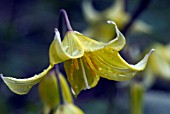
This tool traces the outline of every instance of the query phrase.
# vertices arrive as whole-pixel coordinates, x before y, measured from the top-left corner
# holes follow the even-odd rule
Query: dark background
[[[88,25],[82,13],[82,7],[81,9],[82,1],[80,0],[61,0],[63,1],[55,0],[0,0],[0,72],[6,76],[11,76],[19,78],[24,78],[29,77],[39,72],[48,66],[48,50],[49,46],[53,39],[54,35],[54,28],[57,27],[58,21],[59,11],[62,7],[66,10],[69,16],[73,29],[82,32]],[[83,109],[86,114],[119,114],[124,113],[129,114],[129,87],[119,87],[117,82],[102,79],[97,86],[93,89],[82,92],[75,101],[76,104]],[[138,19],[142,20],[153,27],[154,29],[152,33],[148,35],[144,34],[137,34],[133,35],[129,34],[126,34],[126,38],[129,44],[133,44],[135,43],[144,49],[148,48],[151,43],[156,41],[165,44],[169,43],[170,34],[170,14],[169,16],[170,6],[169,8],[170,0],[152,0],[149,5],[138,17]],[[1,79],[0,81],[0,114],[35,114],[40,113],[42,109],[42,105],[39,97],[38,90],[37,86],[33,87],[29,93],[29,94],[20,96],[15,94],[11,92]],[[148,90],[145,95],[144,100],[144,108],[145,114],[169,114],[170,112],[169,105],[170,107],[170,83],[157,80],[153,87]],[[101,11],[109,7],[113,0],[93,0],[93,4],[96,9]],[[141,0],[127,0],[128,12],[133,15],[133,13],[139,4]],[[140,42],[144,42],[142,46]]]

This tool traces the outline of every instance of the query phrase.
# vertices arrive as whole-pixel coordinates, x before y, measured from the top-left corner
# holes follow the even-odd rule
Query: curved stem
[[[63,22],[61,14],[59,14],[58,26],[58,30],[61,36],[62,39],[64,37],[63,32]]]
[[[60,103],[61,105],[64,104],[64,100],[63,96],[62,89],[59,76],[59,70],[58,65],[55,65],[54,68],[54,70],[57,80],[59,92]]]
[[[70,22],[68,18],[67,12],[63,9],[60,10],[59,23],[59,27],[63,28],[61,26],[63,25],[60,25],[60,20],[62,23],[62,15],[64,17],[66,26],[67,26],[67,30],[69,31],[73,31],[72,26],[71,28]]]
[[[130,88],[131,86],[130,91],[130,95],[131,103],[130,101],[131,105],[130,104],[131,107],[131,114],[143,114],[143,98],[144,92],[143,85],[139,82],[132,82]]]
[[[137,7],[130,20],[128,24],[127,24],[122,32],[125,36],[127,32],[132,25],[141,14],[146,8],[147,10],[147,8],[149,5],[151,1],[152,0],[141,0],[138,7]]]
[[[125,0],[124,3],[124,9],[126,13],[128,10],[128,0]]]

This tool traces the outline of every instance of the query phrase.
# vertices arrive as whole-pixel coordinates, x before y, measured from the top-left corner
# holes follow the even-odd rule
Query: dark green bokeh
[[[57,27],[58,21],[59,10],[63,7],[67,11],[73,28],[78,31],[83,31],[88,25],[83,16],[81,6],[82,1],[78,0],[40,0],[1,0],[0,5],[0,72],[6,76],[11,76],[20,78],[24,78],[29,77],[35,74],[40,72],[48,66],[48,50],[49,46],[53,39],[54,35],[54,28]],[[115,82],[106,80],[102,80],[96,88],[82,92],[78,98],[76,99],[76,103],[88,114],[110,114],[111,112],[114,114],[129,113],[129,105],[128,92],[127,88],[121,89],[115,89]],[[149,24],[153,27],[153,31],[150,35],[142,34],[132,35],[130,34],[126,36],[128,41],[131,44],[136,44],[144,49],[148,47],[153,42],[158,41],[165,44],[169,43],[170,34],[170,26],[169,28],[170,16],[169,14],[170,8],[169,6],[170,2],[169,0],[159,1],[161,0],[152,0],[149,6],[138,18],[142,20]],[[1,79],[0,84],[0,114],[36,114],[41,112],[42,105],[39,98],[38,91],[37,87],[33,87],[29,94],[22,96],[17,95],[11,92]],[[151,110],[155,109],[162,114],[169,114],[170,112],[168,105],[170,105],[168,101],[170,98],[170,87],[167,82],[165,85],[160,82],[155,85],[149,93],[146,93],[145,104],[145,114],[152,114]],[[111,0],[93,0],[94,7],[99,10],[103,10],[109,6],[113,1]],[[140,0],[129,0],[128,5],[128,11],[132,14]],[[162,110],[159,103],[161,103],[165,106],[163,112]],[[109,103],[109,97],[114,97]],[[156,100],[156,101],[152,98],[157,98],[161,101]],[[152,91],[158,91],[154,95]],[[163,96],[167,96],[162,98],[162,93],[163,91]],[[167,100],[167,102],[162,102]],[[110,89],[106,89],[106,87]]]

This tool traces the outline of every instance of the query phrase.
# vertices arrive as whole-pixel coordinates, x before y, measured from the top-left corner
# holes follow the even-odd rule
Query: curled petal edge
[[[0,75],[2,79],[12,92],[17,93],[15,94],[23,95],[28,93],[32,87],[33,86],[38,83],[39,83],[42,78],[47,74],[52,67],[50,66],[41,73],[37,75],[35,75],[32,77],[24,79],[19,79],[11,77],[4,77],[1,73]]]

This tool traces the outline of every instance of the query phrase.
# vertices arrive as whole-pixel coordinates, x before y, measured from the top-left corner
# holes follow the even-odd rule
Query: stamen
[[[94,70],[90,69],[90,71],[92,75],[92,76],[96,77],[96,72],[95,74]]]
[[[75,67],[73,61],[73,59],[70,67],[70,75],[72,81],[73,79],[73,75]]]
[[[83,74],[84,81],[85,83],[86,89],[90,89],[90,85],[89,87],[88,83],[85,71],[83,63],[81,58],[80,57],[80,62]]]
[[[76,59],[73,60],[74,66],[76,69],[77,70],[79,70],[78,60]]]
[[[91,60],[91,59],[86,56],[84,56],[86,63],[89,67],[90,69],[90,71],[93,77],[94,76],[95,78],[96,74],[94,70],[99,70],[97,69],[96,68]]]
[[[92,63],[95,68],[95,69],[99,70],[99,68],[92,58],[91,56],[90,59]]]
[[[95,68],[90,59],[89,57],[88,59],[88,57],[84,55],[85,60],[87,64],[90,68],[91,69],[95,70]]]

